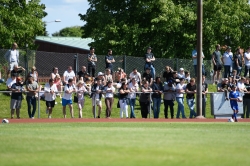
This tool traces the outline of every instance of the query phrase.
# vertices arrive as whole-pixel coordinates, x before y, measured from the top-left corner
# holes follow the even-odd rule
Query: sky
[[[84,15],[89,7],[88,2],[87,0],[40,0],[43,5],[44,3],[46,7],[45,12],[47,12],[47,16],[43,18],[44,23],[45,22],[49,22],[51,23],[47,23],[46,29],[48,32],[50,36],[54,33],[59,31],[64,28],[74,26],[83,26],[84,22],[79,19],[81,18],[77,15],[80,13]],[[54,21],[58,19],[62,21],[60,22],[51,22]]]

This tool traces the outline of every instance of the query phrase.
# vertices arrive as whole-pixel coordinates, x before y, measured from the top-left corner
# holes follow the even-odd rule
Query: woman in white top
[[[56,75],[59,75],[58,70],[58,68],[57,67],[53,67],[51,75],[50,74],[51,79],[55,79]]]
[[[138,83],[137,83],[135,78],[132,78],[131,82],[130,82],[128,87],[131,92],[130,94],[129,92],[129,96],[130,102],[129,101],[130,105],[131,111],[130,115],[130,118],[136,118],[134,110],[136,98],[136,93],[134,92],[137,92],[139,88]]]
[[[84,92],[85,92],[87,91],[84,85],[84,83],[81,79],[76,85],[76,90],[78,101],[79,117],[80,118],[82,118],[82,110],[84,106],[84,100],[85,102],[84,96]]]
[[[109,118],[110,119],[112,107],[114,101],[114,97],[113,99],[114,95],[115,89],[112,84],[112,81],[108,81],[106,87],[104,88],[105,94],[106,92],[105,97],[106,113],[106,118]]]
[[[38,83],[38,73],[35,66],[34,66],[31,68],[31,72],[27,75],[27,79],[26,79],[27,81],[28,77],[32,76],[34,80],[34,81]]]
[[[55,104],[56,95],[57,89],[56,84],[55,86],[54,81],[55,80],[51,79],[50,78],[49,83],[46,83],[44,88],[44,92],[46,93],[44,93],[47,109],[46,113],[48,114],[48,118],[51,118],[52,110]]]
[[[249,46],[244,54],[245,66],[245,70],[244,77],[246,77],[248,73],[250,76],[250,46]]]
[[[231,51],[231,47],[229,46],[228,46],[225,53],[224,53],[222,57],[222,61],[224,65],[224,78],[226,78],[230,77],[230,72],[231,74],[230,70],[232,66],[233,59],[233,55]]]
[[[179,69],[178,78],[185,78],[185,73],[183,68],[181,68]]]
[[[182,114],[182,118],[185,119],[186,119],[185,113],[184,110],[184,95],[186,87],[186,84],[183,82],[185,82],[183,78],[180,78],[180,82],[181,83],[177,84],[176,89],[176,100],[178,104],[177,114],[176,118],[179,119],[180,117],[180,111]]]

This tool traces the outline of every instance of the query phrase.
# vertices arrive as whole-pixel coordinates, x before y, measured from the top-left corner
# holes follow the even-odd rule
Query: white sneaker
[[[57,104],[57,102],[54,103]]]
[[[49,115],[48,118],[51,119],[51,115]]]
[[[34,117],[33,117],[30,119],[34,119]]]

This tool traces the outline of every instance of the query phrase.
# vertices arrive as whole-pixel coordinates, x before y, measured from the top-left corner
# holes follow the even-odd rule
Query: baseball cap
[[[183,71],[184,71],[184,68],[181,68],[178,70]]]
[[[101,76],[105,74],[101,72],[98,72],[98,76]]]

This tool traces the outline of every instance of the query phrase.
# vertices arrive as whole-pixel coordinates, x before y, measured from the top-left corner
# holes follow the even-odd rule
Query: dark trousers
[[[228,65],[224,65],[224,78],[226,78],[230,77],[230,67],[232,66]]]
[[[92,77],[95,77],[96,66],[92,65],[88,65],[88,73],[90,74],[91,72]]]
[[[243,98],[243,111],[242,118],[245,118],[245,114],[247,119],[248,117],[249,119],[250,109],[250,99],[246,98]]]
[[[245,66],[244,78],[245,77],[246,77],[249,72],[249,78],[250,76],[250,66]]]
[[[149,111],[150,111],[149,108],[150,103],[148,102],[142,102],[140,101],[141,110],[141,114],[142,118],[147,118]]]
[[[36,110],[36,97],[34,96],[26,96],[26,99],[28,108],[28,112],[29,118],[30,118],[34,117]],[[33,107],[32,113],[31,110],[31,104]]]
[[[106,117],[110,117],[111,115],[112,106],[114,101],[114,99],[112,98],[105,98],[106,110]]]
[[[172,100],[164,100],[164,112],[165,118],[168,118],[168,107],[170,107],[170,112],[172,120],[174,116],[174,101]]]
[[[205,118],[206,116],[206,101],[207,99],[206,98],[202,98],[202,114]]]

